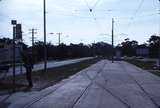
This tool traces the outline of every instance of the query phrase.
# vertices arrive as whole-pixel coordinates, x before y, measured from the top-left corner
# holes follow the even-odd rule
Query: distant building
[[[149,48],[145,45],[139,45],[136,49],[136,55],[139,56],[148,57],[149,55]]]
[[[115,59],[120,60],[121,58],[121,52],[120,48],[117,47],[115,51]]]
[[[13,46],[11,45],[6,45],[2,48],[0,48],[0,62],[12,62],[13,60]],[[21,55],[22,47],[20,45],[16,45],[15,50],[16,61],[19,62],[17,61],[21,61]]]

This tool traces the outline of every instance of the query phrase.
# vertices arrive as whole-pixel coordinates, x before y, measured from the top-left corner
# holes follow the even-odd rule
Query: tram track
[[[118,64],[123,68],[126,73],[138,86],[143,92],[150,100],[157,108],[160,108],[160,106],[154,101],[155,100],[151,98],[151,97],[146,91],[143,87],[132,75],[128,73],[126,67],[121,63]],[[138,69],[135,70],[140,71]]]

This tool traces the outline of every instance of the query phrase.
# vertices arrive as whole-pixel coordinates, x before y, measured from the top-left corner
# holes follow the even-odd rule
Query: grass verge
[[[76,63],[67,65],[54,68],[47,69],[47,73],[43,73],[45,72],[43,70],[32,73],[32,78],[34,86],[33,86],[32,90],[40,90],[53,85],[60,81],[73,75],[85,68],[89,67],[91,65],[96,63],[102,59],[100,58],[94,58],[92,59],[86,60]],[[12,81],[12,77],[9,77],[4,80],[0,82],[1,86],[0,87],[0,94],[5,91],[5,92],[9,91],[13,89]],[[17,76],[16,77],[16,87],[15,87],[17,91],[22,90],[27,86],[26,76],[24,75],[19,75]]]
[[[152,73],[156,75],[160,76],[160,70],[156,68],[155,69],[155,64],[157,64],[153,61],[142,61],[134,59],[130,59],[132,60],[124,60],[139,67]]]

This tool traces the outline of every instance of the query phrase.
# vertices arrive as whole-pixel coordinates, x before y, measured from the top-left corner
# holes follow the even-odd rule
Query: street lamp
[[[56,34],[52,32],[48,34],[53,35]]]
[[[51,32],[51,33],[48,34],[53,35],[55,34]]]
[[[62,33],[58,32],[60,33],[50,33],[51,35],[56,34],[58,35],[58,45],[62,44],[61,43],[61,37]],[[65,37],[70,37],[68,35]]]
[[[58,45],[60,45],[61,41],[61,37],[62,33],[56,33],[50,32],[52,33],[48,33],[52,35],[55,34],[59,35],[58,36]]]
[[[58,45],[62,44],[61,43],[61,37],[62,33],[54,33],[52,32],[48,34],[52,35],[57,34],[58,36]],[[70,36],[68,35],[64,36],[68,38]]]

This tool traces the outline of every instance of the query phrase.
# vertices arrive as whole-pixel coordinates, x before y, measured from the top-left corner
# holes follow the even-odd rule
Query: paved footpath
[[[21,92],[14,94],[3,99],[3,105],[5,105],[9,108],[160,108],[160,78],[150,73],[128,63],[122,61],[118,61],[113,63],[107,60],[103,60],[95,64],[90,67],[85,69],[73,76],[67,79],[62,81],[56,85],[52,86],[41,91],[34,91],[25,93]]]

